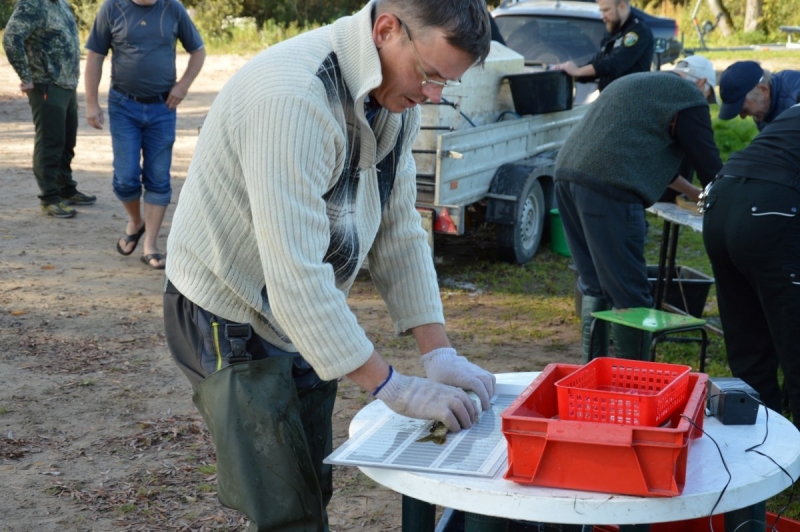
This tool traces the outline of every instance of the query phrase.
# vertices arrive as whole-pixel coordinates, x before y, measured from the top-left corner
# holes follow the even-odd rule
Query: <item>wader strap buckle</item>
[[[251,338],[252,330],[250,324],[245,324],[225,323],[225,336],[229,341],[231,348],[231,352],[227,355],[228,363],[232,364],[240,362],[249,362],[253,358],[247,351],[246,342]]]

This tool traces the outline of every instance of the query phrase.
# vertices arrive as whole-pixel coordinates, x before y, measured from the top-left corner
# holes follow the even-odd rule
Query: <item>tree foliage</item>
[[[330,22],[342,16],[351,14],[360,9],[365,4],[365,0],[243,0],[242,16],[254,17],[259,27],[263,25],[266,21],[271,19],[284,24],[295,22],[302,24],[314,22],[323,23]]]
[[[223,36],[229,26],[226,22],[231,17],[253,17],[259,29],[270,19],[282,25],[297,24],[303,26],[312,22],[323,23],[330,22],[342,16],[351,14],[361,9],[367,0],[183,0],[184,5],[193,11],[193,19],[204,36],[215,37]],[[73,8],[81,33],[87,32],[91,27],[102,0],[66,0]],[[0,0],[0,28],[4,28],[13,10],[15,0]]]

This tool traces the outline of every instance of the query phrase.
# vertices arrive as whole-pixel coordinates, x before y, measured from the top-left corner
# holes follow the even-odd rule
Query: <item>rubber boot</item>
[[[250,519],[249,532],[323,532],[326,528],[326,506],[332,492],[331,469],[321,461],[331,449],[331,416],[336,393],[336,381],[322,383],[318,387],[297,392],[292,375],[293,357],[271,357],[266,359],[230,365],[210,375],[200,383],[193,399],[205,422],[213,439],[217,456],[218,497],[223,505],[238,510]]]
[[[613,342],[614,356],[617,358],[648,361],[650,360],[650,346],[652,338],[652,333],[618,324],[611,323],[611,337]]]
[[[583,295],[581,301],[582,353],[582,361],[584,364],[597,357],[607,356],[609,340],[608,323],[603,320],[597,320],[595,325],[593,347],[591,357],[589,352],[589,348],[591,341],[591,324],[594,319],[591,315],[592,312],[602,311],[611,309],[608,301],[603,298]]]

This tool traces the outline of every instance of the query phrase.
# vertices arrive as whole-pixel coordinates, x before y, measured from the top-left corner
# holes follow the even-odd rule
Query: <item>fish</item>
[[[442,422],[436,421],[430,426],[429,434],[414,441],[419,443],[430,442],[439,445],[444,445],[447,440],[448,429],[446,427]],[[482,408],[480,398],[473,392],[467,390],[467,395],[475,404],[479,412],[482,412]]]
[[[428,435],[416,440],[417,443],[432,442],[438,445],[443,445],[446,443],[448,430],[442,422],[437,421],[432,424]]]

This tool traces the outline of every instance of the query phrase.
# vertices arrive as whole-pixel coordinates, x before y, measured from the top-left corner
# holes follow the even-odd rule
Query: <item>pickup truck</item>
[[[495,225],[498,251],[514,263],[525,264],[533,258],[549,225],[549,210],[555,207],[553,191],[554,163],[558,150],[585,112],[586,106],[572,106],[573,87],[571,78],[561,71],[528,72],[522,55],[496,42],[492,42],[492,49],[483,67],[474,67],[466,72],[459,86],[444,88],[442,102],[423,104],[421,131],[413,149],[417,170],[417,207],[429,232],[429,241],[433,246],[433,232],[460,235],[465,234],[467,215]]]

